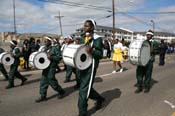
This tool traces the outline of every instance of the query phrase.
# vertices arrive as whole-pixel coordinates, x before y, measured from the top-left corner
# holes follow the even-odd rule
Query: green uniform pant
[[[63,91],[63,90],[59,84],[58,83],[58,82],[55,77],[56,69],[57,68],[46,68],[48,69],[44,69],[42,73],[42,76],[40,82],[40,91],[41,97],[46,97],[47,95],[47,91],[49,84],[55,91],[59,92],[58,93]]]
[[[79,84],[80,86],[80,81],[79,76],[80,78],[80,74],[79,70],[71,66],[68,66],[67,64],[66,68],[67,66],[66,71],[66,80],[70,80],[72,73],[72,71],[75,75],[76,81],[78,86]]]
[[[20,72],[18,70],[18,65],[12,65],[10,66],[9,79],[9,84],[10,86],[14,86],[14,77],[16,77],[21,80],[24,81],[22,80],[26,80],[26,78],[20,74]]]
[[[7,72],[4,67],[3,64],[0,64],[0,70],[4,77],[7,79],[9,78]]]
[[[92,70],[92,66],[91,65],[88,69],[80,71],[80,81],[79,96],[78,104],[79,110],[79,114],[82,115],[87,114],[87,109],[88,103],[87,105],[88,100],[87,96],[89,85],[91,74]],[[102,97],[93,89],[93,84],[96,73],[96,69],[98,68],[95,68],[94,71],[93,79],[90,93],[89,98],[90,98],[97,101],[98,99],[99,101]]]
[[[150,88],[150,85],[152,76],[153,64],[155,62],[149,61],[147,65],[145,66],[138,66],[136,72],[137,83],[138,87],[141,87],[139,88],[143,87],[143,84],[145,88]],[[144,77],[144,81],[143,79]]]

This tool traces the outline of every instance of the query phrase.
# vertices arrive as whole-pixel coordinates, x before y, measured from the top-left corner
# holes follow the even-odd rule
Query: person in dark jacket
[[[165,64],[165,56],[167,48],[166,43],[165,45],[164,40],[161,40],[161,42],[159,46],[160,51],[159,56],[159,65],[161,66]]]
[[[15,59],[13,64],[10,66],[9,79],[9,83],[7,87],[5,88],[8,89],[15,87],[14,86],[14,78],[16,77],[22,81],[21,84],[22,86],[27,80],[27,78],[26,78],[20,74],[19,70],[18,72],[18,68],[20,61],[19,59],[21,55],[20,49],[17,47],[17,41],[13,40],[11,42],[10,40],[11,54],[13,58],[14,56],[14,60]]]
[[[58,82],[55,77],[56,69],[58,64],[61,59],[61,57],[60,46],[56,45],[58,46],[51,46],[52,42],[52,38],[50,37],[45,37],[46,41],[46,47],[45,51],[48,55],[48,59],[51,61],[49,66],[45,69],[42,72],[42,76],[40,82],[40,93],[41,97],[36,100],[35,102],[39,103],[40,102],[46,101],[47,99],[47,90],[49,86],[50,85],[58,94],[58,98],[63,98],[65,94],[65,92],[62,88],[58,83]]]
[[[94,20],[86,20],[84,24],[84,33],[81,35],[80,44],[85,44],[87,48],[86,47],[87,54],[88,52],[91,56],[92,55],[93,60],[91,65],[86,69],[84,70],[80,70],[80,80],[79,97],[78,104],[79,112],[79,116],[87,116],[87,109],[88,103],[87,103],[89,98],[90,98],[96,101],[96,107],[95,105],[96,110],[100,109],[102,107],[102,103],[106,100],[93,88],[93,85],[97,69],[99,65],[99,61],[103,56],[103,44],[102,37],[101,37],[93,32],[96,26],[96,24]]]

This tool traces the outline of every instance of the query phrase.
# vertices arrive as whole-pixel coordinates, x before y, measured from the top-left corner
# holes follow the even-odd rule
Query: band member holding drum
[[[76,80],[76,84],[74,88],[76,89],[79,88],[80,84],[79,79],[79,70],[71,66],[67,65],[66,66],[66,81],[65,79],[64,83],[70,82],[71,76],[73,72],[75,75]],[[66,46],[70,44],[75,44],[72,42],[74,42],[72,37],[70,36],[69,36],[65,38],[65,41],[66,43],[64,47],[68,47]]]
[[[10,66],[9,79],[9,85],[5,88],[8,89],[15,87],[14,86],[14,79],[15,77],[19,78],[22,82],[21,83],[22,86],[26,80],[27,82],[27,78],[26,78],[20,74],[20,72],[18,70],[19,62],[20,64],[20,59],[19,59],[21,55],[20,49],[17,47],[17,41],[13,40],[11,41],[10,42],[11,52],[12,58],[13,56],[15,60],[14,63]]]
[[[145,40],[149,42],[151,47],[150,50],[150,55],[151,53],[150,59],[146,65],[147,66],[137,66],[136,72],[137,84],[137,88],[135,92],[135,93],[139,93],[142,92],[144,86],[145,91],[144,89],[144,93],[148,93],[150,90],[150,88],[151,84],[150,86],[151,81],[153,66],[153,64],[155,60],[155,49],[156,49],[153,41],[152,41],[154,34],[152,30],[148,30],[146,34],[147,38],[147,39]],[[145,79],[142,78],[146,77],[145,78]]]
[[[96,24],[94,20],[86,20],[84,24],[84,29],[85,33],[81,35],[80,45],[81,44],[85,44],[87,47],[87,52],[92,55],[93,59],[92,65],[90,65],[87,69],[83,70],[80,70],[80,80],[79,97],[78,104],[79,112],[79,116],[86,116],[87,114],[87,108],[88,104],[87,103],[89,98],[90,98],[97,101],[96,104],[96,109],[100,109],[102,105],[102,104],[105,100],[101,95],[94,90],[93,85],[94,80],[99,63],[99,61],[103,56],[103,45],[102,38],[98,35],[94,33],[94,30],[96,26]]]
[[[122,42],[121,44],[118,39],[116,39],[114,40],[113,53],[113,58],[112,56],[113,64],[113,72],[111,73],[116,73],[116,62],[120,68],[119,72],[123,72],[123,69],[121,63],[123,60],[122,52],[123,48]]]
[[[53,38],[53,46],[57,47],[59,50],[61,47],[61,46],[59,42],[59,39],[57,38]],[[61,71],[60,67],[59,66],[58,64],[56,70],[57,73]]]
[[[42,102],[47,100],[46,95],[47,97],[47,91],[49,84],[57,93],[58,91],[58,98],[63,98],[65,94],[65,92],[62,88],[58,83],[58,82],[55,77],[55,76],[57,65],[61,59],[60,55],[61,57],[60,47],[55,46],[51,46],[52,42],[52,38],[50,37],[45,37],[46,41],[46,47],[45,52],[47,52],[48,56],[48,58],[51,62],[49,66],[45,69],[42,72],[42,76],[40,82],[40,93],[41,97],[34,102],[38,102],[36,103],[41,102]]]
[[[3,75],[5,78],[4,80],[8,80],[9,77],[8,76],[6,69],[5,69],[3,64],[0,63],[0,70]],[[1,47],[0,50],[0,54],[4,52],[4,51]]]

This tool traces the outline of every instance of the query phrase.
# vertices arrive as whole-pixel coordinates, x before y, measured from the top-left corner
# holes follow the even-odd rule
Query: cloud
[[[82,7],[74,6],[70,6],[62,4],[55,4],[46,2],[36,1],[35,0],[36,4],[32,3],[31,1],[23,0],[16,0],[16,20],[18,28],[18,32],[38,32],[45,33],[43,32],[52,33],[60,33],[59,24],[59,20],[54,17],[57,15],[59,10],[61,12],[61,16],[65,16],[61,19],[62,22],[64,35],[66,35],[75,32],[76,29],[82,27],[85,20],[91,18],[95,19],[99,25],[109,26],[112,27],[112,17],[107,18],[106,16],[113,14],[107,10],[111,10],[112,5],[111,1],[107,0],[86,0],[88,1],[77,0],[71,1],[73,0],[65,0],[65,1],[83,4],[85,5]],[[12,31],[13,29],[13,17],[12,0],[2,0],[0,6],[0,24],[2,27],[0,31],[7,30]],[[116,27],[121,27],[128,28],[135,31],[148,30],[146,29],[151,28],[151,24],[150,22],[150,26],[145,24],[141,23],[134,19],[125,15],[117,14],[116,17]],[[144,9],[144,4],[143,4],[145,0],[118,0],[116,1],[115,2],[115,6],[118,10],[116,11],[121,11],[130,12],[139,11],[139,9]],[[160,23],[164,21],[167,22],[167,20],[171,21],[172,20],[174,16],[167,16],[167,18],[162,17],[158,16],[138,15],[134,15],[134,17],[136,17],[144,21],[149,23],[151,19],[155,19],[155,22],[160,22]],[[96,7],[104,7],[101,9],[102,10],[83,8],[88,6],[88,5]],[[168,8],[170,11],[175,9],[174,8],[173,6]],[[158,10],[168,10],[165,8],[161,8],[163,9],[155,9]]]
[[[171,13],[166,13],[168,14],[164,14],[158,15],[155,19],[156,25],[159,27],[158,30],[162,31],[163,28],[163,31],[166,31],[175,33],[174,29],[175,31],[175,25],[174,21],[175,17],[174,13],[173,14]],[[158,12],[174,12],[175,11],[175,5],[171,5],[173,6],[163,7],[156,10]]]

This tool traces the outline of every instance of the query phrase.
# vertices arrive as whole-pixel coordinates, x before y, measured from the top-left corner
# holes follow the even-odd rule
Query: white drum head
[[[3,65],[8,65],[8,66],[14,63],[14,59],[9,53],[5,52],[4,52],[0,54],[0,63],[5,64]]]
[[[81,46],[80,50],[79,48],[76,54],[75,55],[75,64],[78,69],[83,70],[87,69],[91,64],[92,62],[92,58],[86,51],[86,47],[85,46]]]
[[[47,54],[44,52],[35,52],[31,54],[29,58],[30,64],[38,69],[45,69],[50,65],[50,61],[47,57]]]
[[[147,64],[150,58],[150,46],[148,42],[146,41],[145,41],[142,46],[141,50],[140,51],[140,57],[141,65],[144,66]]]

